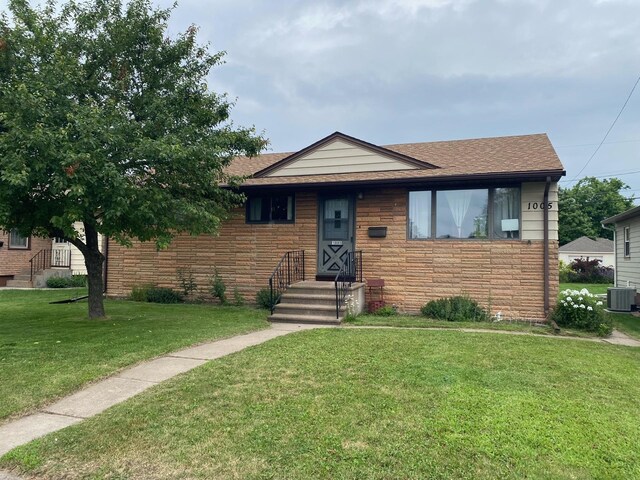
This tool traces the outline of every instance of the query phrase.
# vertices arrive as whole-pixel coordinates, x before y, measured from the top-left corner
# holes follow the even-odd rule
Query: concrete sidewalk
[[[323,327],[322,325],[272,324],[271,328],[187,348],[137,365],[122,371],[113,376],[89,386],[44,408],[40,411],[0,426],[0,456],[18,446],[50,433],[82,421],[132,397],[161,382],[188,371],[207,362],[290,333],[303,330]],[[7,473],[0,472],[0,479]]]

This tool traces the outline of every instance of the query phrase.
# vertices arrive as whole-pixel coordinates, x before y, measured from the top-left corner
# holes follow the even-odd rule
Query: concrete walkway
[[[637,339],[632,338],[625,334],[614,329],[612,333],[609,337],[602,339],[603,342],[612,344],[617,345],[629,346],[634,347],[640,347],[640,341],[636,340]]]
[[[0,457],[14,448],[50,433],[80,422],[132,397],[161,382],[199,366],[207,362],[290,333],[302,330],[323,327],[319,325],[280,324],[271,324],[271,328],[187,348],[137,365],[122,371],[113,376],[89,386],[44,408],[37,412],[0,426]],[[9,478],[6,473],[0,471],[0,479]]]
[[[17,447],[45,435],[82,421],[132,397],[161,382],[188,371],[207,362],[296,331],[318,328],[336,328],[330,325],[286,324],[273,323],[271,328],[187,348],[137,365],[122,371],[113,376],[89,386],[35,413],[0,426],[0,456]],[[614,331],[610,337],[605,339],[545,335],[514,331],[464,328],[367,326],[344,326],[350,329],[405,329],[451,331],[459,331],[469,333],[486,333],[512,335],[525,335],[547,338],[588,341],[636,347],[640,347],[640,342],[618,331]],[[0,470],[0,480],[19,480],[19,478]]]

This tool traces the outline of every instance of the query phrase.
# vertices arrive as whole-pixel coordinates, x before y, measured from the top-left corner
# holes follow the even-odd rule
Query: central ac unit
[[[635,302],[636,288],[618,287],[610,287],[607,292],[607,306],[609,310],[620,311],[630,311]]]

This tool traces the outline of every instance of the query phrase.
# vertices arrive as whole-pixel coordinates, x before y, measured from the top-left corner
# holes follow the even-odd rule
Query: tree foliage
[[[196,42],[197,29],[193,26],[174,38],[167,37],[167,25],[171,11],[152,8],[150,0],[94,0],[84,3],[71,2],[58,6],[53,0],[40,8],[32,8],[26,0],[10,0],[8,14],[0,16],[0,229],[18,228],[23,235],[34,234],[63,237],[78,247],[85,257],[89,275],[90,317],[103,315],[91,307],[102,308],[102,282],[99,276],[103,260],[97,245],[98,232],[126,245],[133,239],[156,242],[165,247],[176,233],[215,233],[231,208],[243,201],[240,193],[220,185],[236,185],[238,180],[225,175],[225,169],[236,155],[256,156],[266,143],[252,128],[236,128],[229,119],[232,104],[225,96],[209,91],[206,80],[212,68],[220,64],[224,53],[212,53]],[[78,220],[84,223],[86,238],[79,236],[72,225]]]
[[[573,187],[559,190],[559,235],[560,245],[565,244],[582,236],[607,238],[613,239],[613,232],[602,227],[601,223],[604,219],[622,212],[633,207],[633,200],[624,196],[621,192],[629,188],[625,183],[616,178],[600,180],[593,177],[586,177],[577,182]]]

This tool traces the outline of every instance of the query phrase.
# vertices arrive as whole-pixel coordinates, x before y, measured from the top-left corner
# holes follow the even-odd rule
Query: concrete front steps
[[[22,272],[16,276],[15,274],[12,280],[7,280],[6,285],[7,287],[20,288],[31,288],[32,286],[31,277],[29,272],[26,273]]]
[[[303,281],[291,285],[281,296],[280,302],[276,305],[274,313],[268,319],[272,322],[318,324],[336,325],[341,323],[345,315],[345,307],[341,306],[338,319],[336,316],[336,295],[334,282],[326,281]],[[351,294],[357,297],[361,294],[362,299],[359,303],[361,307],[364,303],[364,283],[354,283],[351,288]]]
[[[52,268],[40,271],[33,276],[33,280],[31,280],[30,270],[24,270],[19,274],[15,275],[13,279],[6,282],[6,287],[19,288],[42,288],[47,286],[46,283],[48,278],[55,276],[70,276],[72,272],[68,269],[58,268]]]

